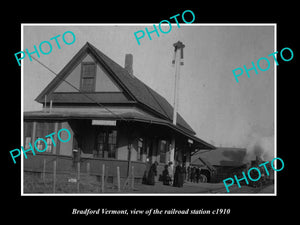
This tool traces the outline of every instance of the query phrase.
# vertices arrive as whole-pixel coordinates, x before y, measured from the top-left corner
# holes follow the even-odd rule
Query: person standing
[[[178,187],[183,187],[184,180],[184,176],[185,172],[182,164],[181,162],[179,165],[179,172],[178,177],[179,175],[178,180]]]
[[[188,181],[192,180],[190,179],[191,175],[191,166],[188,166],[187,171],[187,181]]]
[[[183,163],[182,169],[183,175],[182,173],[183,177],[183,184],[186,180],[187,172],[187,168],[185,163]]]
[[[173,164],[174,163],[170,162],[168,164],[168,172],[170,179],[170,183],[169,181],[170,185],[172,185],[174,178],[173,168]]]
[[[178,186],[178,174],[179,172],[177,167],[179,166],[176,166],[175,169],[174,177],[173,182],[173,186],[176,187]]]
[[[182,167],[181,162],[179,163],[178,164],[175,169],[174,178],[173,186],[176,187],[183,187],[183,180],[184,180],[183,176],[184,176]]]
[[[164,185],[170,185],[170,178],[168,170],[168,165],[165,165],[165,167],[162,173],[162,180]]]
[[[147,183],[149,185],[155,185],[155,176],[157,176],[157,167],[158,163],[155,161],[151,166],[148,174]]]
[[[151,165],[150,162],[147,162],[145,171],[144,172],[143,179],[142,180],[142,184],[148,184],[148,176]]]
[[[192,167],[191,170],[191,182],[195,182],[195,167]]]

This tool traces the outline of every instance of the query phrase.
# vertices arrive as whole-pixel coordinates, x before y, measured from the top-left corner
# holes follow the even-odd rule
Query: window
[[[30,148],[29,143],[31,143],[31,137],[25,137],[25,149],[29,149]]]
[[[35,145],[37,148],[37,149],[41,150],[45,149],[45,142],[41,140],[38,140]],[[37,137],[36,139],[41,139],[41,137]]]
[[[44,151],[51,153],[53,150],[53,144],[51,138],[52,137],[44,137],[54,132],[55,128],[55,123],[53,122],[37,122],[36,127],[36,136],[35,140],[41,138],[45,140],[47,144],[47,149]],[[41,150],[45,149],[45,142],[41,140],[39,140],[36,144],[37,148]]]
[[[108,158],[115,158],[117,138],[117,132],[118,131],[114,130],[110,132],[109,131],[108,138]]]
[[[47,143],[47,147],[46,152],[52,152],[53,147],[53,143],[50,137],[47,137],[46,141]]]
[[[84,62],[86,63],[82,63],[81,74],[81,91],[90,92],[96,91],[95,90],[95,86],[96,68],[96,64],[91,62]]]
[[[23,146],[25,146],[25,149],[29,149],[30,148],[29,143],[31,143],[32,136],[33,122],[24,122],[24,139],[23,139],[25,142]]]
[[[166,163],[166,155],[168,144],[166,140],[161,140],[159,143],[159,147],[160,159],[160,163]]]
[[[117,131],[115,130],[103,130],[99,132],[97,136],[97,141],[96,152],[94,153],[94,157],[105,158],[114,158],[116,157],[117,139]]]
[[[55,123],[53,122],[37,122],[36,125],[36,136],[39,137],[44,138],[45,140],[45,136],[46,136],[54,132],[55,126],[54,128]]]

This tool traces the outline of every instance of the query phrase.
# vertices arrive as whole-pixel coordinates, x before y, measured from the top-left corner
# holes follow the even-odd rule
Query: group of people
[[[175,168],[175,172],[173,174],[173,166],[172,162],[169,162],[165,167],[162,173],[162,181],[164,185],[171,185],[175,187],[183,187],[183,184],[185,180],[186,172],[185,168],[180,161]]]
[[[195,183],[199,183],[201,177],[200,168],[198,167],[189,166],[187,169],[187,181],[193,182]]]
[[[175,187],[183,187],[183,184],[186,178],[186,170],[185,165],[184,167],[180,161],[175,168],[175,173],[174,171],[172,162],[167,163],[165,166],[161,176],[161,181],[162,181],[164,185],[171,185]],[[157,169],[158,163],[154,162],[151,166],[147,174],[146,170],[143,179],[143,184],[154,185],[155,183],[155,176],[157,176]]]

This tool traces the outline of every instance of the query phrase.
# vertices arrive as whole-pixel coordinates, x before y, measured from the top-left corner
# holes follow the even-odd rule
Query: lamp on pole
[[[175,82],[174,89],[173,116],[173,121],[172,119],[173,125],[176,125],[177,123],[178,100],[178,98],[179,80],[180,76],[180,66],[183,65],[183,48],[186,46],[180,41],[179,41],[173,44],[174,48],[174,57],[172,61],[172,64],[175,65]],[[170,160],[168,161],[172,162],[172,163],[174,167],[175,155],[175,135],[173,135],[171,143],[170,152]]]

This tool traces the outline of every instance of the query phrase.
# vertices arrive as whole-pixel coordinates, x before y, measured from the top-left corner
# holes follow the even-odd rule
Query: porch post
[[[53,145],[53,154],[59,154],[59,150],[58,152],[59,149],[56,144],[56,146]],[[58,130],[58,122],[55,122],[54,129],[54,130],[57,135]],[[58,139],[56,134],[54,137],[54,142],[57,143],[58,143],[57,139]]]
[[[175,137],[173,134],[170,147],[169,158],[169,162],[172,162],[172,166],[174,167],[175,155]]]
[[[147,161],[148,153],[148,137],[146,136],[144,136],[143,141],[142,152],[143,150],[142,155],[142,162],[146,162]]]
[[[32,131],[32,136],[31,143],[33,147],[34,145],[34,143],[36,139],[36,130],[37,122],[35,121],[33,122]]]
[[[190,164],[191,162],[190,148],[188,148],[186,152],[186,161],[185,164],[187,168]]]
[[[189,139],[188,142],[186,146],[186,153],[185,151],[186,157],[186,168],[190,165],[191,161],[191,150],[192,146],[191,148],[192,143],[189,142]]]
[[[132,148],[132,144],[131,141],[128,145],[128,157],[127,172],[127,176],[128,178],[130,174],[131,162],[131,154]]]
[[[152,140],[152,148],[151,161],[150,159],[151,163],[151,164],[155,162],[156,160],[157,162],[158,157],[157,159],[158,151],[158,139],[155,135]]]

